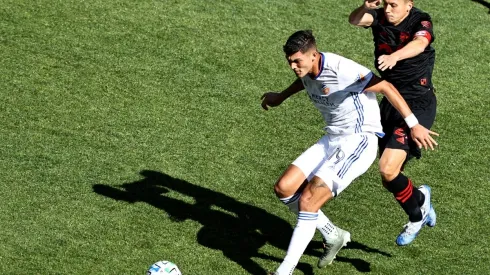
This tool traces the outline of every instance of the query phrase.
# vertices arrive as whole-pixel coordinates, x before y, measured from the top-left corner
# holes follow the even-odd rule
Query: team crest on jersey
[[[427,79],[426,78],[422,78],[421,80],[420,78],[420,84],[423,86],[427,85]]]
[[[423,21],[422,20],[421,25],[426,28],[430,28],[431,26],[431,22],[429,21]]]
[[[357,80],[360,82],[364,81],[365,80],[365,76],[362,74],[358,74]]]
[[[326,95],[328,95],[330,91],[330,90],[326,85],[322,85],[322,92]]]

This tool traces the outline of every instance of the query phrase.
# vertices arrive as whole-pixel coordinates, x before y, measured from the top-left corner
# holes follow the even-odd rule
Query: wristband
[[[405,121],[408,127],[411,128],[418,124],[419,123],[417,119],[413,113],[410,114],[410,115],[404,118]]]

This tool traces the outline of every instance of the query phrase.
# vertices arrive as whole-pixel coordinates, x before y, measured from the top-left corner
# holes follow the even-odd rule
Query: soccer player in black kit
[[[394,196],[409,217],[409,221],[395,241],[399,245],[407,245],[414,240],[424,225],[435,226],[436,220],[436,214],[430,202],[431,190],[428,185],[423,185],[418,188],[413,185],[411,180],[402,173],[406,161],[413,157],[421,158],[421,147],[434,149],[431,144],[422,143],[411,138],[410,128],[419,123],[430,130],[436,116],[436,99],[432,82],[432,74],[435,58],[435,51],[430,44],[435,40],[430,15],[413,7],[413,0],[383,0],[383,7],[378,8],[381,0],[365,0],[363,4],[350,14],[349,22],[354,25],[372,29],[375,51],[375,66],[382,78],[392,83],[399,91],[413,111],[413,116],[403,119],[384,97],[380,104],[382,125],[385,136],[379,140],[380,157],[379,168],[383,184]],[[433,136],[439,134],[430,131]],[[437,144],[431,137],[433,143]]]

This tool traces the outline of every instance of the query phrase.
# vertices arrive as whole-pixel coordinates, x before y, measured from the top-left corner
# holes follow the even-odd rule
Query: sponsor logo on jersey
[[[400,35],[400,42],[403,43],[407,41],[410,37],[410,33],[406,32],[401,32]]]
[[[309,96],[311,100],[315,103],[323,105],[327,107],[333,107],[335,108],[339,106],[333,102],[330,102],[328,97],[322,95],[312,94],[308,93]]]

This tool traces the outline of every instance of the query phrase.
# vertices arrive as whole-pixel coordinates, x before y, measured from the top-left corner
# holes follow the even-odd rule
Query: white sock
[[[276,272],[280,275],[289,275],[293,273],[294,269],[309,243],[312,239],[315,233],[316,225],[317,223],[318,213],[307,212],[305,211],[300,211],[298,215],[298,221],[293,233],[288,249],[287,254],[283,261],[279,267]]]
[[[299,200],[301,196],[301,193],[295,193],[294,195],[284,198],[279,198],[293,213],[298,214],[299,210]]]
[[[318,212],[318,217],[316,227],[321,233],[322,234],[324,239],[326,240],[339,237],[338,236],[338,232],[336,229],[336,227],[320,209]]]
[[[316,227],[321,233],[324,239],[336,238],[338,234],[336,227],[320,209],[318,212],[318,222]],[[299,210],[299,200],[301,196],[301,193],[295,193],[294,195],[284,198],[280,198],[281,202],[283,202],[293,213],[298,214]]]

